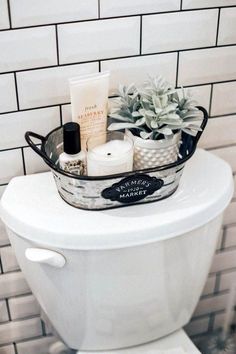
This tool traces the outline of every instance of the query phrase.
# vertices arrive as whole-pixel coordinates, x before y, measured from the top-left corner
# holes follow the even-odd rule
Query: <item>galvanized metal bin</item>
[[[195,151],[200,137],[205,128],[208,118],[207,111],[202,107],[198,107],[203,113],[203,119],[201,125],[202,131],[199,131],[196,136],[189,135],[183,132],[178,159],[176,162],[164,166],[114,175],[97,177],[81,176],[77,176],[60,169],[58,162],[59,156],[63,151],[63,130],[61,126],[52,131],[45,137],[32,132],[26,132],[25,137],[28,144],[37,154],[41,156],[47,165],[51,168],[59,194],[66,202],[75,207],[88,210],[101,210],[127,206],[135,204],[145,203],[157,201],[168,197],[174,193],[178,187],[179,183],[186,161],[189,160]],[[32,138],[40,140],[41,146],[35,143]]]

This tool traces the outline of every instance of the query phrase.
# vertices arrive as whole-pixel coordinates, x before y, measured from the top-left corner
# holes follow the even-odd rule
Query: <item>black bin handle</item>
[[[41,135],[38,134],[30,131],[27,131],[25,134],[25,139],[29,146],[41,157],[51,166],[52,164],[52,162],[44,152],[44,151],[35,144],[31,138],[35,138],[39,140],[40,140],[41,145],[41,147],[44,142],[45,144],[46,138]]]

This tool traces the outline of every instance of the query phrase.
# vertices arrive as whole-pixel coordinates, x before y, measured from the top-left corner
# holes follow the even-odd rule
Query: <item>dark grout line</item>
[[[225,5],[227,6],[223,6],[205,7],[188,9],[174,10],[165,11],[159,12],[154,12],[138,13],[125,15],[113,16],[105,17],[101,17],[100,12],[100,5],[99,8],[99,15],[98,19],[97,17],[91,19],[87,19],[81,20],[80,19],[68,21],[58,22],[53,22],[44,24],[30,25],[15,27],[11,28],[14,30],[18,30],[28,28],[43,27],[47,26],[62,25],[66,25],[76,23],[92,22],[102,20],[104,21],[109,20],[113,20],[120,19],[130,17],[134,17],[152,15],[161,15],[173,13],[179,13],[180,11],[185,12],[195,12],[204,10],[206,11],[210,11],[214,9],[225,8],[235,8],[236,6],[236,5]],[[1,29],[0,31],[4,32],[10,29]]]
[[[4,112],[0,113],[0,117],[5,115],[7,114],[11,114],[24,112],[28,112],[28,111],[44,109],[58,107],[66,105],[68,105],[72,102],[64,102],[62,103],[54,104],[50,105],[40,106],[28,108],[21,109],[13,111]],[[230,116],[235,116],[236,114],[236,112],[232,112],[234,113],[230,113],[218,115],[213,115],[209,117],[211,118],[220,118]],[[184,86],[184,88],[190,88],[206,86],[213,85],[210,83],[205,83],[207,84],[188,85]],[[116,96],[109,96],[109,99],[114,97]],[[221,82],[224,83],[230,82],[232,81],[228,81],[226,82]],[[180,87],[176,86],[178,87],[176,88],[182,88]],[[15,147],[18,148],[20,147]],[[6,150],[5,148],[4,150]]]
[[[209,109],[209,116],[211,117],[212,104],[213,96],[213,84],[211,84],[210,96]]]
[[[221,272],[217,272],[216,275],[216,280],[214,290],[214,294],[217,295],[220,291],[220,282]]]
[[[42,334],[44,336],[46,336],[47,335],[46,326],[43,320],[41,319]]]
[[[211,313],[209,317],[208,330],[208,332],[212,332],[214,327],[215,317],[215,313]]]
[[[180,0],[180,9],[182,12],[183,8],[183,0]]]
[[[18,351],[17,346],[15,342],[13,342],[14,350],[15,350],[15,354],[18,354]]]
[[[236,111],[235,113],[231,113],[219,115],[212,115],[211,118],[218,118],[230,116],[235,116],[236,115]]]
[[[28,174],[26,172],[26,166],[25,161],[24,150],[22,146],[21,149],[22,159],[23,167],[24,175]]]
[[[4,274],[2,262],[1,257],[0,258],[0,275],[3,274]]]
[[[179,69],[179,51],[177,52],[177,56],[176,71],[176,81],[175,86],[177,89],[178,85],[178,81]]]
[[[44,109],[56,107],[59,107],[59,105],[63,105],[70,104],[70,102],[66,102],[64,103],[53,104],[51,105],[41,106],[29,108],[20,109],[19,111],[15,110],[17,111],[4,112],[3,111],[0,115],[1,118],[1,115],[17,113],[24,112],[28,112],[28,111]]]
[[[221,149],[226,148],[236,147],[236,143],[231,143],[233,144],[225,144],[220,146],[207,148],[208,151],[217,150]]]
[[[142,38],[143,28],[142,30],[143,26],[143,16],[140,16],[140,42],[139,46],[140,44],[139,51],[140,57],[142,54]]]
[[[8,30],[12,29],[12,24],[11,13],[10,0],[7,0],[8,14],[9,21],[10,29],[6,29]]]
[[[98,8],[98,19],[101,19],[101,7],[100,0],[96,0],[99,2],[97,2]]]
[[[223,227],[222,230],[223,228],[223,233],[222,237],[221,246],[219,250],[217,251],[224,251],[225,250],[226,236],[226,228],[224,225]]]
[[[6,301],[7,312],[9,317],[9,321],[12,321],[12,319],[9,305],[8,298],[5,299]]]
[[[18,90],[17,81],[16,72],[14,72],[14,80],[15,84],[16,98],[17,106],[17,110],[18,112],[20,108],[19,107],[19,99]]]
[[[70,62],[57,65],[53,65],[38,67],[29,68],[17,70],[14,71],[17,73],[22,73],[30,71],[51,69],[69,66],[87,64],[91,63],[95,63],[99,61],[107,61],[124,59],[143,57],[144,57],[167,54],[172,54],[177,52],[181,53],[195,51],[201,51],[213,49],[228,48],[235,47],[236,49],[236,43],[231,43],[233,44],[224,44],[217,46],[216,46],[195,47],[191,48],[167,51],[157,52],[148,53],[144,53],[140,56],[138,53],[131,55],[118,56],[118,57],[101,58],[92,60],[74,62]],[[8,70],[10,71],[5,71],[0,73],[0,75],[2,75],[12,73],[12,71]],[[235,80],[230,80],[235,82],[236,78]],[[223,81],[218,81],[221,82]]]
[[[11,341],[0,345],[0,349],[8,345],[14,344],[15,343],[15,344],[24,343],[30,341],[45,338],[41,335],[39,336],[35,336],[25,339],[25,338],[18,341],[13,343]],[[53,335],[47,335],[51,337]]]
[[[201,315],[195,316],[191,318],[191,322],[192,320],[193,322],[197,320],[203,319],[209,317],[210,317],[211,314],[216,314],[214,315],[220,314],[225,312],[225,309],[221,309],[223,310],[218,310],[207,313],[205,313]]]
[[[61,65],[58,63],[60,63],[59,56],[59,50],[58,35],[58,27],[59,26],[55,25],[55,32],[56,46],[57,60],[57,66]]]
[[[216,39],[215,44],[217,47],[218,43],[219,30],[220,24],[220,20],[221,12],[221,8],[219,8],[218,15],[217,24]]]
[[[62,111],[62,105],[59,106],[60,122],[61,127],[63,124]]]

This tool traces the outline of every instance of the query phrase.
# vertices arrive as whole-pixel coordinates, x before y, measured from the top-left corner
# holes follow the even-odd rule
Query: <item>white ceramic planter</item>
[[[151,140],[147,139],[147,140],[141,138],[133,135],[131,131],[126,130],[126,134],[133,139],[134,143],[134,170],[138,170],[152,168],[169,164],[174,162],[177,160],[178,156],[179,149],[181,136],[181,131],[174,134],[173,138],[169,140],[165,139],[157,140]]]

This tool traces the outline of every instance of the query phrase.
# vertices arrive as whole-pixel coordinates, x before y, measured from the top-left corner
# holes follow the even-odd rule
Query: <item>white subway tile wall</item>
[[[17,103],[16,94],[15,83],[14,74],[10,73],[12,74],[4,74],[0,76],[0,93],[1,91],[0,100],[0,113],[6,112],[13,111],[17,110]]]
[[[44,172],[49,171],[49,168],[43,160],[37,155],[34,152],[31,148],[27,147],[25,148],[23,148],[24,159],[26,174],[32,174],[40,172]]]
[[[10,27],[8,12],[8,5],[7,0],[0,0],[0,10],[1,8],[0,15],[0,29],[6,29]]]
[[[94,62],[95,63],[88,63],[76,65],[60,66],[48,69],[31,70],[17,73],[18,96],[19,98],[20,109],[32,108],[53,105],[58,105],[61,103],[67,103],[70,101],[69,96],[69,86],[68,79],[73,76],[93,73],[98,71],[98,63]]]
[[[179,79],[178,81],[179,85],[194,85],[199,84],[214,83],[219,81],[236,80],[236,46],[230,46],[228,47],[218,47],[206,49],[187,51],[180,52],[179,73]]]
[[[0,324],[1,322],[5,322],[9,321],[9,317],[6,303],[6,300],[2,300],[1,302],[0,300]]]
[[[40,2],[36,0],[21,0],[20,2],[17,0],[11,0],[11,9],[12,27],[18,27],[31,26],[52,23],[57,23],[71,21],[75,21],[93,19],[98,17],[98,7],[97,0],[59,0],[49,0]]]
[[[19,266],[16,259],[14,252],[11,246],[6,246],[8,247],[4,247],[0,248],[0,253],[2,264],[3,272],[8,272],[12,271],[19,270]]]
[[[100,0],[100,13],[101,17],[107,17],[124,16],[136,14],[152,13],[157,12],[161,12],[179,10],[180,8],[180,0],[134,0]]]
[[[143,16],[142,54],[152,53],[185,49],[212,46],[215,44],[218,13],[219,10],[213,9],[214,10],[193,11],[173,13]],[[207,27],[207,37],[205,31],[201,30],[205,27]]]
[[[220,23],[219,32],[218,43],[219,45],[232,44],[236,43],[236,25],[235,27],[236,19],[236,8],[225,8],[221,10]]]
[[[40,308],[38,303],[33,295],[29,295],[25,296],[19,297],[9,299],[8,302],[10,311],[11,319],[14,320],[35,316],[40,314]]]
[[[78,62],[91,61],[107,58],[122,57],[139,54],[140,38],[140,17],[132,17],[128,18],[123,18],[102,20],[72,24],[59,25],[58,28],[59,60],[61,64],[65,64]]]
[[[20,175],[47,171],[48,167],[26,144],[24,136],[25,130],[32,130],[44,135],[55,127],[71,119],[71,114],[68,79],[81,74],[94,73],[105,70],[111,70],[110,94],[112,95],[120,82],[127,84],[134,82],[139,84],[149,75],[163,75],[173,84],[179,87],[183,85],[189,89],[200,104],[209,110],[211,119],[199,145],[227,161],[232,167],[236,184],[236,12],[236,0],[50,0],[46,1],[30,0],[0,0],[0,189],[0,198],[11,178]],[[45,354],[55,339],[39,317],[40,309],[17,263],[4,226],[0,219],[0,354]],[[225,213],[223,226],[213,263],[200,300],[192,319],[186,329],[196,342],[209,333],[210,330],[222,326],[230,285],[236,281],[236,193]]]
[[[19,30],[12,30],[0,32],[0,50],[1,54],[0,59],[0,72],[7,72],[31,68],[55,65],[57,64],[56,38],[54,26],[39,27]]]
[[[234,113],[236,110],[236,82],[230,82],[228,83],[222,83],[214,85],[213,91],[211,116],[213,116],[217,115],[228,114]],[[236,26],[236,21],[235,24]]]
[[[176,79],[177,57],[177,53],[170,53],[166,54],[145,56],[138,56],[130,58],[118,59],[103,61],[101,63],[101,70],[110,70],[111,74],[110,87],[110,94],[112,95],[117,88],[120,82],[127,84],[131,82],[138,84],[144,81],[147,77],[153,73],[161,73],[170,83],[174,84]]]
[[[183,0],[182,8],[184,9],[199,8],[205,8],[216,7],[229,6],[236,5],[236,1],[234,0]]]
[[[51,108],[46,108],[34,110],[30,110],[25,112],[17,112],[5,114],[0,117],[0,149],[6,149],[13,148],[26,145],[24,135],[27,130],[37,131],[40,135],[45,135],[51,130],[60,125],[60,114],[59,107],[49,107]]]
[[[1,346],[0,349],[0,354],[15,354],[15,352],[14,345],[10,344],[12,345],[5,346]]]
[[[0,151],[0,166],[4,166],[5,167],[0,169],[0,184],[5,184],[9,182],[12,177],[17,176],[24,174],[24,171],[22,159],[22,153],[20,149],[15,149],[17,150],[12,150]]]

